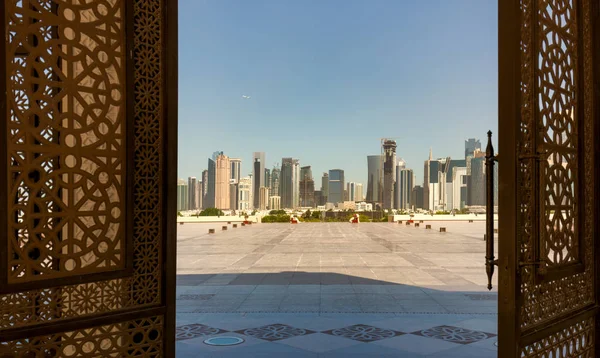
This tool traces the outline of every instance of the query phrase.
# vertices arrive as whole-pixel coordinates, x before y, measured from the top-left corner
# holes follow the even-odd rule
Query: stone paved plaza
[[[259,224],[222,230],[223,224],[187,224],[178,226],[177,339],[177,357],[496,357],[497,290],[488,293],[484,262],[485,250],[485,223],[430,221],[417,227],[390,223],[363,223],[356,225],[342,223]],[[208,337],[235,336],[246,340],[242,344],[225,347],[214,347],[203,343]],[[439,227],[446,227],[447,233],[439,233]],[[215,234],[208,234],[208,228],[215,228]],[[425,229],[425,224],[430,224],[432,229]]]

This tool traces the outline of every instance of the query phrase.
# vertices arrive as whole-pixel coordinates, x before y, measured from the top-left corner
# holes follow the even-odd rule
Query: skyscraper
[[[425,209],[436,211],[439,210],[452,210],[453,194],[452,177],[453,167],[462,168],[466,168],[466,160],[453,160],[449,157],[434,160],[430,159],[425,162],[424,175],[425,173],[424,184],[424,203]]]
[[[208,191],[208,181],[209,183],[208,176],[208,170],[204,170],[202,173],[201,191],[202,201],[202,209],[206,209]]]
[[[314,181],[312,175],[312,171],[310,166],[301,167],[300,174],[300,207],[314,207],[315,205]]]
[[[178,179],[177,190],[177,210],[180,211],[184,211],[188,210],[188,202],[189,198],[188,191],[188,184],[186,184],[185,180],[181,179],[179,181]]]
[[[397,168],[397,174],[396,191],[395,195],[396,199],[396,208],[406,210],[411,209],[411,200],[414,183],[413,182],[413,169],[402,169],[399,165]]]
[[[452,167],[452,200],[449,206],[451,209],[458,210],[463,209],[466,204],[467,196],[467,167]]]
[[[282,158],[281,171],[280,175],[279,190],[281,198],[281,207],[286,208],[293,208],[293,158]]]
[[[264,187],[268,188],[270,191],[271,185],[271,180],[272,182],[271,174],[271,170],[267,168],[265,168],[264,171]]]
[[[196,192],[197,178],[195,177],[188,177],[188,210],[195,210],[199,207],[197,207],[196,196]]]
[[[333,169],[329,171],[329,189],[328,202],[336,204],[344,201],[344,185],[345,187],[344,171],[340,169]]]
[[[415,186],[413,189],[411,196],[411,206],[415,208],[416,209],[423,209],[424,202],[423,201],[423,187],[421,186]]]
[[[253,193],[253,202],[254,208],[258,208],[259,204],[259,188],[265,185],[265,176],[264,178],[266,160],[265,162],[265,152],[254,152],[253,155],[252,165]],[[259,163],[257,167],[257,162]]]
[[[266,210],[269,206],[269,188],[265,187],[261,187],[259,190],[259,197],[260,195],[259,202],[259,207],[257,207],[261,210]]]
[[[474,155],[475,150],[481,150],[481,144],[480,140],[473,138],[469,138],[471,139],[465,140],[465,159],[469,157],[473,157]]]
[[[281,171],[279,167],[280,166],[274,166],[271,172],[271,182],[270,195],[273,196],[280,196],[279,190],[280,184],[280,177]]]
[[[238,205],[239,205],[237,209],[243,212],[248,212],[251,208],[251,201],[252,181],[250,177],[244,177],[246,178],[241,178],[238,187],[238,194],[239,196],[238,201]]]
[[[215,208],[215,196],[216,174],[216,163],[214,159],[210,158],[208,160],[208,167],[207,190],[206,192],[204,208]]]
[[[215,190],[215,207],[222,210],[230,210],[230,192],[231,165],[229,159],[226,155],[220,154],[216,160]]]
[[[382,155],[373,155],[367,156],[368,172],[368,179],[367,188],[366,201],[372,203],[377,203],[381,202],[383,185],[381,176],[382,174]]]
[[[383,206],[384,209],[392,209],[394,201],[394,191],[396,159],[396,142],[392,140],[386,140],[383,142],[384,162],[384,183]]]
[[[323,204],[321,205],[324,205],[324,203],[328,202],[329,188],[329,178],[328,173],[323,173],[322,177],[321,186],[321,195]]]
[[[230,158],[231,168],[231,179],[234,179],[236,183],[239,183],[241,176],[241,159],[239,158]]]
[[[293,186],[292,184],[293,191],[292,204],[292,208],[296,208],[300,206],[300,169],[299,160],[297,159],[293,159],[292,164],[292,174]]]
[[[260,158],[255,157],[253,165],[253,177],[252,175],[253,181],[253,206],[255,209],[259,207],[259,203],[260,195],[259,190],[264,182],[264,168],[264,163],[260,163]]]
[[[348,194],[348,200],[358,202],[363,201],[363,186],[361,183],[349,182],[346,185],[346,190]]]

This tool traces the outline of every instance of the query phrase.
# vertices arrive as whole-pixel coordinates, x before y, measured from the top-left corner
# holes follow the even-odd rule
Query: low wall
[[[178,223],[220,223],[225,222],[240,223],[244,221],[244,217],[234,216],[219,216],[221,217],[215,216],[194,216],[192,217],[178,217],[177,220]],[[260,223],[261,221],[259,216],[249,216],[247,220],[256,223]]]
[[[410,215],[393,215],[393,222],[396,222],[400,220],[405,221],[412,219],[412,220],[417,221],[466,221],[470,220],[477,221],[486,221],[486,214],[460,214],[452,215],[446,214],[438,215],[414,214],[414,217],[411,218]],[[498,221],[498,215],[496,213],[493,220]]]

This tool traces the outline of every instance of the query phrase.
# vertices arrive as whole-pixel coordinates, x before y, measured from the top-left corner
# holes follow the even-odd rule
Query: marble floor
[[[485,262],[484,222],[427,222],[432,228],[385,223],[363,223],[356,225],[344,223],[260,224],[221,230],[222,224],[187,224],[178,226],[177,339],[177,357],[323,357],[351,356],[438,357],[496,357],[497,290],[486,291]],[[220,347],[204,344],[205,339],[219,336],[236,336],[245,340],[239,345]],[[208,234],[208,228],[215,228],[216,234]],[[448,232],[438,232],[444,226]]]

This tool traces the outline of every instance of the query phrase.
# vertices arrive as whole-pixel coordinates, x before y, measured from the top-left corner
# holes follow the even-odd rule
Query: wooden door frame
[[[178,0],[164,0],[164,18],[166,22],[164,26],[165,47],[163,51],[165,62],[165,98],[164,121],[165,125],[164,156],[165,160],[164,185],[164,193],[163,210],[166,214],[163,237],[163,246],[165,250],[163,257],[164,291],[162,295],[166,309],[165,314],[164,357],[176,357],[176,271],[177,249],[177,187],[178,155]]]
[[[499,344],[498,357],[520,357],[519,344],[520,329],[519,310],[520,305],[519,276],[514,268],[518,267],[520,248],[518,242],[518,192],[517,179],[519,163],[517,149],[519,134],[518,124],[521,116],[520,100],[521,65],[520,60],[521,54],[520,43],[521,21],[515,21],[522,16],[519,0],[498,0],[498,7],[498,107],[499,141],[500,162],[499,173],[499,198],[502,203],[499,207],[499,230],[502,234],[499,240],[498,285],[498,340]],[[600,5],[598,0],[593,0],[592,5],[593,60],[594,68],[594,103],[600,103],[600,65],[597,60],[600,56]],[[594,234],[596,308],[591,310],[597,312],[600,302],[598,291],[600,287],[600,223],[596,220]],[[594,195],[598,197],[600,193],[600,164],[600,140],[595,140],[594,145],[595,166],[593,171],[595,188]],[[594,341],[595,355],[600,357],[600,320],[596,312]],[[600,111],[595,104],[594,123],[594,138],[600,138]],[[600,210],[600,200],[595,200],[594,210],[596,219]]]

